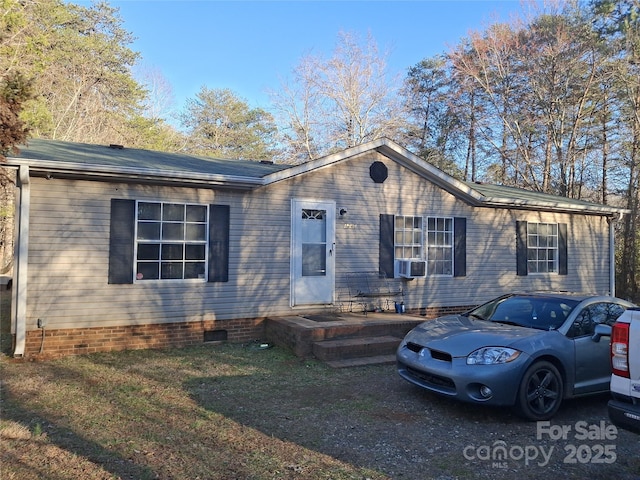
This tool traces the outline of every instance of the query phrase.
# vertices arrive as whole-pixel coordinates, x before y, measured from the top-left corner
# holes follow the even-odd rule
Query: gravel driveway
[[[606,479],[640,479],[640,435],[617,429],[608,420],[606,407],[608,396],[591,397],[566,402],[556,417],[548,424],[523,421],[507,409],[483,408],[451,401],[414,387],[397,376],[394,366],[355,367],[352,374],[339,377],[337,383],[330,385],[309,385],[255,402],[255,398],[236,398],[232,406],[220,391],[201,390],[201,401],[243,423],[284,440],[288,440],[350,463],[382,471],[394,479],[463,479],[484,478],[507,479],[573,478]]]

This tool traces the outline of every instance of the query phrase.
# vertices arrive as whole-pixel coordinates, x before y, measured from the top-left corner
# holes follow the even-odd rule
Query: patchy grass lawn
[[[260,350],[234,344],[160,351],[134,351],[66,358],[48,362],[18,362],[2,358],[2,419],[0,424],[2,479],[82,478],[87,479],[133,478],[138,479],[256,479],[279,478],[330,479],[388,479],[383,473],[345,463],[311,448],[322,433],[301,427],[302,443],[287,441],[300,425],[309,425],[308,418],[299,424],[295,420],[304,415],[328,416],[341,405],[331,402],[322,407],[322,389],[334,390],[342,383],[348,383],[357,370],[332,370],[318,362],[301,362],[289,353],[276,348]],[[274,425],[288,431],[286,437],[265,429]],[[365,400],[351,405],[349,410],[370,408]],[[294,398],[295,409],[278,408]],[[274,395],[283,401],[274,401]]]
[[[612,437],[578,438],[577,423],[600,429],[608,425],[607,394],[565,402],[551,425],[572,430],[560,441],[538,436],[536,423],[524,422],[505,408],[490,408],[460,403],[424,391],[399,378],[392,364],[334,370],[319,362],[298,360],[292,353],[278,348],[260,349],[255,345],[224,344],[156,351],[129,351],[71,357],[43,362],[16,361],[7,356],[8,332],[6,293],[0,291],[0,323],[3,349],[0,355],[0,480],[130,479],[139,480],[293,479],[308,480],[454,479],[537,480],[541,478],[607,480],[638,480],[640,471],[639,440],[636,434],[620,430]],[[483,451],[504,445],[516,452],[503,462],[480,457]],[[550,452],[547,460],[522,458],[515,454],[523,449]],[[612,457],[602,457],[603,443]],[[571,452],[583,452],[580,458],[571,457]]]

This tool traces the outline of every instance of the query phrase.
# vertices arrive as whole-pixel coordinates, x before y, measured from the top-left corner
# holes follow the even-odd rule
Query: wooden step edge
[[[389,364],[396,364],[396,354],[391,354],[389,355],[381,355],[365,357],[361,357],[339,360],[325,361],[326,364],[333,368],[344,368],[370,365]]]

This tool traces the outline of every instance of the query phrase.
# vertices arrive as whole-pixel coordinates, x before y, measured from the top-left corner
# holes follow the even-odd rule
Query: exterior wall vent
[[[203,333],[203,342],[207,343],[208,342],[217,342],[226,341],[228,337],[228,333],[227,330],[205,330]]]

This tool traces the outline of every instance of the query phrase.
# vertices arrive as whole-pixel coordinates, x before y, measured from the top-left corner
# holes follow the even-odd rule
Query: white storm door
[[[291,263],[292,295],[291,306],[303,305],[328,304],[333,303],[335,280],[335,202],[298,200],[293,199],[292,204],[292,254]]]

